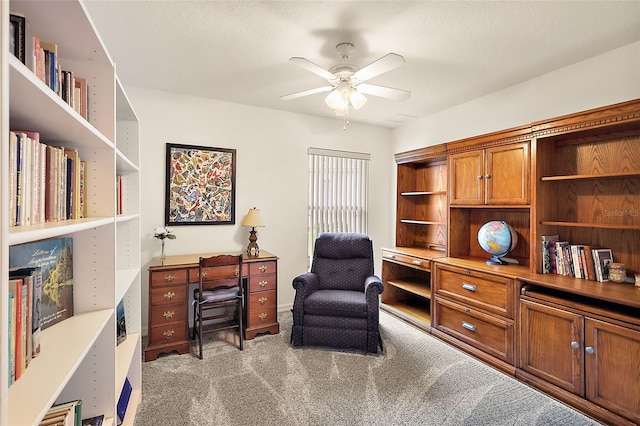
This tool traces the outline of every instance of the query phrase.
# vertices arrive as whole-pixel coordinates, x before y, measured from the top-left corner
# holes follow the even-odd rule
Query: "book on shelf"
[[[72,316],[74,312],[73,299],[73,239],[66,237],[38,241],[11,246],[9,250],[9,268],[28,268],[37,267],[41,268],[42,274],[41,301],[40,305],[41,331]]]
[[[41,316],[42,282],[42,269],[39,267],[31,268],[14,268],[9,270],[9,274],[10,278],[20,278],[27,281],[29,286],[29,305],[28,310],[30,318],[26,325],[31,326],[30,333],[30,340],[28,343],[31,349],[26,352],[32,358],[37,357],[40,353]]]
[[[44,426],[62,425],[63,426],[82,426],[82,400],[79,399],[63,403],[53,405],[45,415],[39,425]]]
[[[23,325],[22,320],[22,290],[23,292],[22,278],[16,278],[14,279],[9,279],[8,286],[9,293],[13,295],[12,324],[12,345],[10,349],[11,354],[10,358],[13,362],[10,380],[11,384],[20,378],[23,371],[22,366],[22,359],[24,352],[21,339]]]
[[[555,244],[559,239],[559,235],[542,235],[542,272],[555,274],[557,270],[557,263],[556,248]]]
[[[584,268],[581,251],[583,250],[583,245],[572,244],[574,245],[570,245],[571,251],[571,261],[573,268],[574,273],[574,277],[580,279],[584,278],[583,273]]]
[[[89,117],[88,112],[88,97],[89,97],[87,81],[86,78],[76,76],[74,83],[74,94],[77,98],[74,104],[74,109],[87,121]]]
[[[117,306],[116,312],[117,318],[117,345],[120,345],[124,341],[125,341],[127,337],[126,324],[125,309],[124,304],[121,299]]]
[[[613,257],[611,249],[599,248],[592,251],[594,259],[594,263],[597,281],[601,282],[605,282],[609,281],[609,277],[608,268],[609,263],[613,262]]]
[[[10,52],[19,60],[24,64],[31,67],[31,59],[29,55],[32,54],[30,47],[29,49],[31,35],[30,24],[24,15],[16,12],[11,12],[10,15]]]
[[[589,245],[585,245],[583,250],[586,267],[586,278],[592,281],[596,281],[595,264],[593,254],[593,250],[597,248]]]
[[[14,379],[15,363],[14,365],[15,350],[14,345],[15,325],[15,321],[13,317],[15,310],[15,300],[12,293],[8,290],[8,302],[7,306],[8,314],[8,322],[7,324],[8,336],[7,340],[8,344],[8,384],[9,388],[12,384]],[[8,288],[10,289],[10,285]]]
[[[118,400],[117,405],[118,424],[122,424],[124,420],[131,395],[132,391],[132,386],[128,378],[125,378],[125,380],[120,396]]]
[[[82,426],[102,426],[104,419],[104,415],[99,415],[90,418],[84,419],[82,421]]]

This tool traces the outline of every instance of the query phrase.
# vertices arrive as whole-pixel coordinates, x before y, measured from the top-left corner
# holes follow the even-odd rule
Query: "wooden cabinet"
[[[529,142],[522,142],[454,154],[450,155],[450,205],[511,205],[515,204],[524,205],[529,204],[530,173]]]
[[[497,274],[493,271],[486,270],[484,262],[444,258],[434,260],[434,274],[433,278],[435,298],[432,333],[469,352],[500,369],[511,374],[515,373],[515,307],[516,295],[514,275]],[[512,266],[510,274],[521,272],[522,267]]]
[[[141,393],[141,302],[139,170],[139,121],[115,73],[115,67],[81,0],[42,2],[11,0],[0,7],[1,35],[0,75],[2,80],[0,149],[1,165],[0,217],[2,229],[0,233],[1,277],[0,295],[4,301],[8,300],[8,259],[11,246],[65,236],[73,239],[73,284],[74,316],[41,331],[41,351],[18,380],[9,387],[7,303],[1,305],[0,346],[3,352],[0,365],[0,425],[37,425],[53,403],[82,399],[83,418],[104,414],[106,424],[115,424],[117,402],[126,377],[134,388],[123,424],[133,425]],[[9,129],[18,129],[39,132],[41,143],[75,149],[87,166],[85,186],[86,218],[10,227],[9,208]],[[9,33],[6,29],[9,11],[22,14],[30,24],[32,34],[58,45],[57,59],[62,69],[73,71],[76,77],[86,77],[91,104],[88,120],[82,117],[20,61],[9,53]],[[116,307],[123,302],[128,337],[119,345],[116,341],[117,319]],[[116,176],[121,176],[125,184],[121,213],[116,214]]]
[[[600,407],[637,424],[640,420],[640,388],[637,383],[640,378],[640,318],[638,310],[630,309],[624,305],[608,304],[604,306],[599,301],[585,297],[578,297],[557,291],[525,287],[520,310],[520,354],[519,365],[525,379],[535,384],[539,379],[560,389],[576,395],[593,404],[582,408],[591,411],[593,415],[608,423],[625,423],[620,419],[601,413]],[[575,401],[561,391],[547,388],[549,393],[569,401]]]
[[[254,338],[257,334],[268,332],[276,335],[279,331],[279,325],[277,321],[277,260],[270,260],[268,261],[256,262],[248,264],[247,284],[245,312],[245,339],[250,340]]]

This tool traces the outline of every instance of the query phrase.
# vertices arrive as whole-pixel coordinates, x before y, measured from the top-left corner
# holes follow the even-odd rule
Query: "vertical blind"
[[[323,232],[352,232],[367,233],[368,182],[369,178],[369,154],[309,148],[309,189],[308,198],[309,202],[308,213],[309,220],[308,245],[309,260],[312,258],[313,245],[318,235]]]

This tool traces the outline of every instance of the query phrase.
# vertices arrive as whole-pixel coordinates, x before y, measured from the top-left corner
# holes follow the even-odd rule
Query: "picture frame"
[[[236,150],[232,149],[171,143],[166,143],[165,221],[165,226],[190,225],[214,225],[235,224],[236,174]]]

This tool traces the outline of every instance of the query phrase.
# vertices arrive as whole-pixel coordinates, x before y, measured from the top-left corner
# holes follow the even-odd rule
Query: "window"
[[[312,258],[314,241],[321,232],[352,232],[367,233],[368,184],[369,174],[369,162],[370,154],[338,151],[314,148],[309,148],[309,163],[308,216],[309,220],[308,229],[308,256]]]

